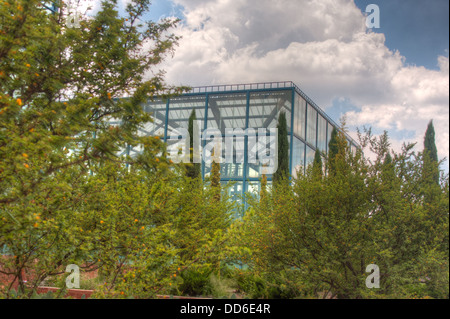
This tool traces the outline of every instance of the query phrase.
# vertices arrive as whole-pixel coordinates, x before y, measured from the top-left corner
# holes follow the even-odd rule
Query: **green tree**
[[[322,177],[323,173],[323,168],[322,157],[320,152],[317,148],[315,154],[315,155],[313,163],[313,171],[316,176]]]
[[[201,171],[201,164],[199,163],[194,163],[194,130],[194,121],[196,120],[196,116],[195,109],[192,111],[189,119],[188,130],[190,138],[190,162],[186,167],[186,176],[187,176],[194,179],[200,177]]]
[[[220,201],[221,195],[221,180],[220,167],[220,163],[218,163],[217,159],[214,158],[214,151],[212,155],[213,159],[212,161],[211,176],[211,189],[214,190],[215,194],[214,199],[218,202]]]
[[[242,227],[242,255],[248,263],[251,273],[260,275],[267,287],[274,287],[273,277],[285,286],[297,287],[296,298],[303,295],[315,297],[334,296],[338,298],[408,298],[417,297],[448,298],[448,266],[448,178],[429,204],[423,202],[421,195],[422,171],[422,158],[414,152],[414,145],[405,145],[400,153],[392,152],[386,133],[377,138],[368,136],[362,144],[363,148],[369,147],[376,155],[375,159],[365,158],[359,150],[353,155],[349,148],[344,134],[336,134],[337,152],[334,157],[334,172],[320,179],[315,178],[312,168],[300,174],[291,187],[287,186],[269,194],[264,204],[253,202]],[[366,268],[370,263],[380,266],[381,276],[380,290],[370,290],[365,286]]]
[[[278,128],[278,166],[277,170],[273,175],[273,179],[274,185],[283,181],[287,181],[289,177],[289,149],[288,132],[286,116],[285,112],[281,112],[278,119],[277,130]]]
[[[439,184],[439,180],[438,155],[437,148],[435,142],[435,131],[433,121],[429,122],[425,135],[424,142],[424,178],[430,178],[434,183]]]
[[[95,267],[103,267],[107,261],[112,272],[120,246],[127,246],[128,252],[137,257],[136,242],[129,242],[135,238],[124,232],[130,225],[134,212],[124,208],[134,202],[124,192],[129,185],[116,179],[132,178],[138,185],[140,180],[122,171],[134,166],[143,174],[166,170],[170,163],[165,156],[164,146],[158,138],[139,137],[138,129],[152,118],[142,109],[142,103],[158,94],[180,92],[183,88],[172,88],[164,84],[162,73],[148,77],[165,55],[172,51],[177,39],[170,31],[177,21],[167,19],[159,23],[141,24],[150,1],[136,0],[128,3],[123,17],[119,16],[115,1],[103,1],[97,14],[89,19],[81,19],[80,28],[67,28],[61,15],[52,15],[42,7],[42,0],[17,1],[7,0],[0,4],[0,246],[9,255],[2,260],[0,272],[11,279],[5,288],[6,297],[16,285],[23,292],[28,288],[23,284],[26,277],[30,286],[35,288],[44,278],[63,273],[65,264],[82,262]],[[136,214],[149,214],[149,219],[135,218],[146,223],[142,226],[146,229],[154,223],[152,211],[143,204],[149,198],[141,197],[136,199]],[[132,158],[117,156],[125,149],[141,145],[147,149],[144,155]],[[148,236],[139,239],[152,241],[151,237],[163,239],[165,231],[148,230]],[[171,256],[173,251],[163,244],[159,254]],[[119,217],[119,213],[130,213],[129,218]],[[139,184],[133,191],[142,192]],[[96,201],[105,205],[96,207]],[[109,287],[116,286],[110,280]]]
[[[437,150],[435,142],[435,131],[433,123],[433,121],[430,121],[427,128],[425,135],[424,143],[424,147],[425,151],[429,154],[430,159],[435,162],[438,162],[438,157]]]
[[[328,172],[331,173],[335,170],[335,159],[339,151],[338,138],[338,133],[337,128],[333,127],[330,140],[328,144],[328,158],[327,162],[328,166]]]

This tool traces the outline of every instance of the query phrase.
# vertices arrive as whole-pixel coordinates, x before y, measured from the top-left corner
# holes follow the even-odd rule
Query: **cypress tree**
[[[200,163],[193,163],[194,155],[194,148],[193,144],[194,140],[194,122],[196,119],[196,114],[195,109],[192,111],[189,119],[188,130],[190,138],[190,163],[186,165],[186,176],[193,179],[198,178],[200,175],[201,168]]]
[[[424,177],[426,180],[428,179],[434,183],[439,185],[439,172],[438,157],[437,148],[435,142],[435,129],[432,120],[428,125],[424,140],[424,152],[423,156],[424,156],[423,162],[424,170]]]
[[[265,199],[267,194],[267,176],[264,174],[263,173],[261,180],[260,200],[261,201]]]
[[[319,150],[317,148],[316,150],[313,165],[313,174],[316,176],[322,176],[323,174],[322,169],[323,165],[322,162],[322,158]]]
[[[211,173],[211,188],[213,188],[215,193],[214,195],[214,199],[216,202],[220,202],[221,198],[221,185],[220,181],[221,181],[220,167],[220,163],[217,163],[215,159],[214,152],[214,150],[212,155],[213,159]]]
[[[277,183],[284,179],[287,180],[289,176],[289,148],[288,133],[286,116],[285,112],[281,112],[279,116],[277,127],[278,129],[278,170],[274,173],[273,178],[274,183]]]
[[[328,169],[329,173],[331,173],[335,171],[335,160],[337,155],[339,151],[338,132],[335,127],[333,128],[330,140],[328,146]]]

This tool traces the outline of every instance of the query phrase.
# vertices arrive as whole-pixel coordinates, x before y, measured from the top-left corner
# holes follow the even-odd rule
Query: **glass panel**
[[[230,198],[233,201],[241,201],[243,193],[243,182],[241,181],[237,182],[230,182],[229,192]]]
[[[275,128],[277,125],[278,118],[281,111],[285,111],[286,115],[288,130],[290,130],[291,124],[291,105],[292,95],[291,91],[282,91],[278,92],[263,92],[251,93],[250,97],[249,118],[249,128]]]
[[[220,173],[221,171],[221,179],[229,178],[238,179],[242,179],[243,177],[244,165],[242,164],[228,163],[223,163],[219,165],[221,166],[221,168]],[[211,175],[211,166],[209,167],[205,165],[205,178],[209,178]]]
[[[334,127],[329,122],[328,124],[328,130],[327,145],[327,154],[328,152],[328,146],[331,139],[332,132]]]
[[[293,150],[292,169],[292,176],[297,179],[297,171],[302,171],[304,167],[304,163],[305,145],[301,140],[295,137],[294,138]]]
[[[179,97],[170,99],[169,110],[168,132],[168,136],[175,135],[177,136],[179,133],[178,128],[188,129],[189,118],[193,110],[195,110],[197,119],[199,120],[204,119],[205,113],[205,96],[201,95],[202,96],[191,96]]]
[[[209,96],[208,115],[208,128],[217,128],[221,130],[222,134],[225,134],[225,128],[239,128],[246,129],[246,108],[247,100],[246,93],[240,93],[238,94],[225,94],[211,95]]]
[[[315,155],[315,151],[309,147],[307,145],[306,147],[306,164],[307,166],[313,163]]]
[[[318,117],[318,131],[317,142],[318,140],[317,148],[322,152],[326,152],[326,148],[327,128],[327,122],[320,114]]]
[[[261,189],[261,184],[262,183],[253,181],[254,182],[248,182],[247,187],[247,192],[248,192],[254,195],[258,195],[259,196]]]
[[[249,144],[249,155],[254,155],[257,163],[248,163],[247,178],[260,178],[261,176],[260,172],[262,171],[262,166],[260,162],[259,154],[258,150],[265,146],[263,142],[262,144],[258,137],[258,141],[257,145],[253,145]],[[268,156],[270,155],[269,151],[276,141],[268,136],[265,143],[266,153]],[[290,137],[288,134],[288,143],[289,147],[288,152],[288,158],[290,158]],[[273,174],[266,174],[267,178],[271,179]]]
[[[296,97],[295,109],[294,130],[295,134],[304,139],[305,139],[305,133],[306,125],[305,127],[306,106],[306,102],[301,96],[297,94]]]
[[[244,162],[245,156],[244,137],[233,137],[233,154],[232,163],[227,163],[225,147],[226,140],[224,137],[222,144],[222,153],[223,163],[220,164],[221,168],[221,178],[231,178],[242,179],[244,175]],[[205,177],[209,177],[211,170],[211,166],[205,165]],[[208,139],[204,142],[207,144],[213,141],[212,139]],[[205,155],[209,156],[209,153]]]
[[[144,111],[150,113],[153,121],[145,124],[140,131],[141,134],[149,136],[159,136],[164,137],[166,114],[166,102],[159,100],[161,101],[149,102],[143,105]]]
[[[308,105],[307,114],[307,142],[313,146],[316,147],[316,136],[317,116],[317,112],[312,106]]]

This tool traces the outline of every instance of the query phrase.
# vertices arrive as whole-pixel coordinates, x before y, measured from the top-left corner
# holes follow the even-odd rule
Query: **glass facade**
[[[183,129],[187,130],[190,113],[195,109],[197,119],[201,121],[201,131],[213,128],[222,135],[222,157],[225,157],[225,142],[226,138],[233,141],[233,163],[221,163],[221,176],[223,184],[231,182],[235,185],[230,190],[232,197],[236,199],[247,192],[259,193],[260,188],[261,166],[258,155],[258,149],[275,143],[268,138],[264,141],[250,139],[245,133],[246,129],[254,130],[276,128],[279,116],[283,111],[286,115],[288,131],[290,170],[292,177],[296,178],[298,172],[302,172],[308,164],[313,162],[316,148],[326,154],[332,129],[338,126],[292,82],[269,83],[217,86],[193,88],[191,92],[183,95],[165,100],[150,101],[143,106],[145,111],[151,113],[153,121],[144,126],[140,133],[147,135],[157,135],[163,137],[168,144],[177,145],[173,138],[180,135]],[[211,167],[202,162],[202,177],[210,177]],[[348,137],[349,143],[355,152],[358,144]],[[233,136],[227,136],[227,129],[233,129]],[[203,147],[213,139],[211,138],[203,141]],[[273,176],[267,175],[270,184]]]
[[[318,118],[317,137],[317,148],[322,152],[326,152],[327,146],[327,123],[326,119],[322,116],[318,114]]]
[[[307,129],[307,141],[311,146],[315,148],[316,147],[317,127],[317,112],[315,108],[314,110],[314,106],[308,105],[307,112],[307,125],[306,123]]]

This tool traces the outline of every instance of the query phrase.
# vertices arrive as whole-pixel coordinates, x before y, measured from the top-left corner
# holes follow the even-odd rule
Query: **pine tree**
[[[286,116],[285,112],[281,112],[279,116],[277,127],[278,129],[278,170],[274,173],[273,178],[274,184],[278,183],[284,180],[288,180],[289,176],[289,148],[288,133]]]

